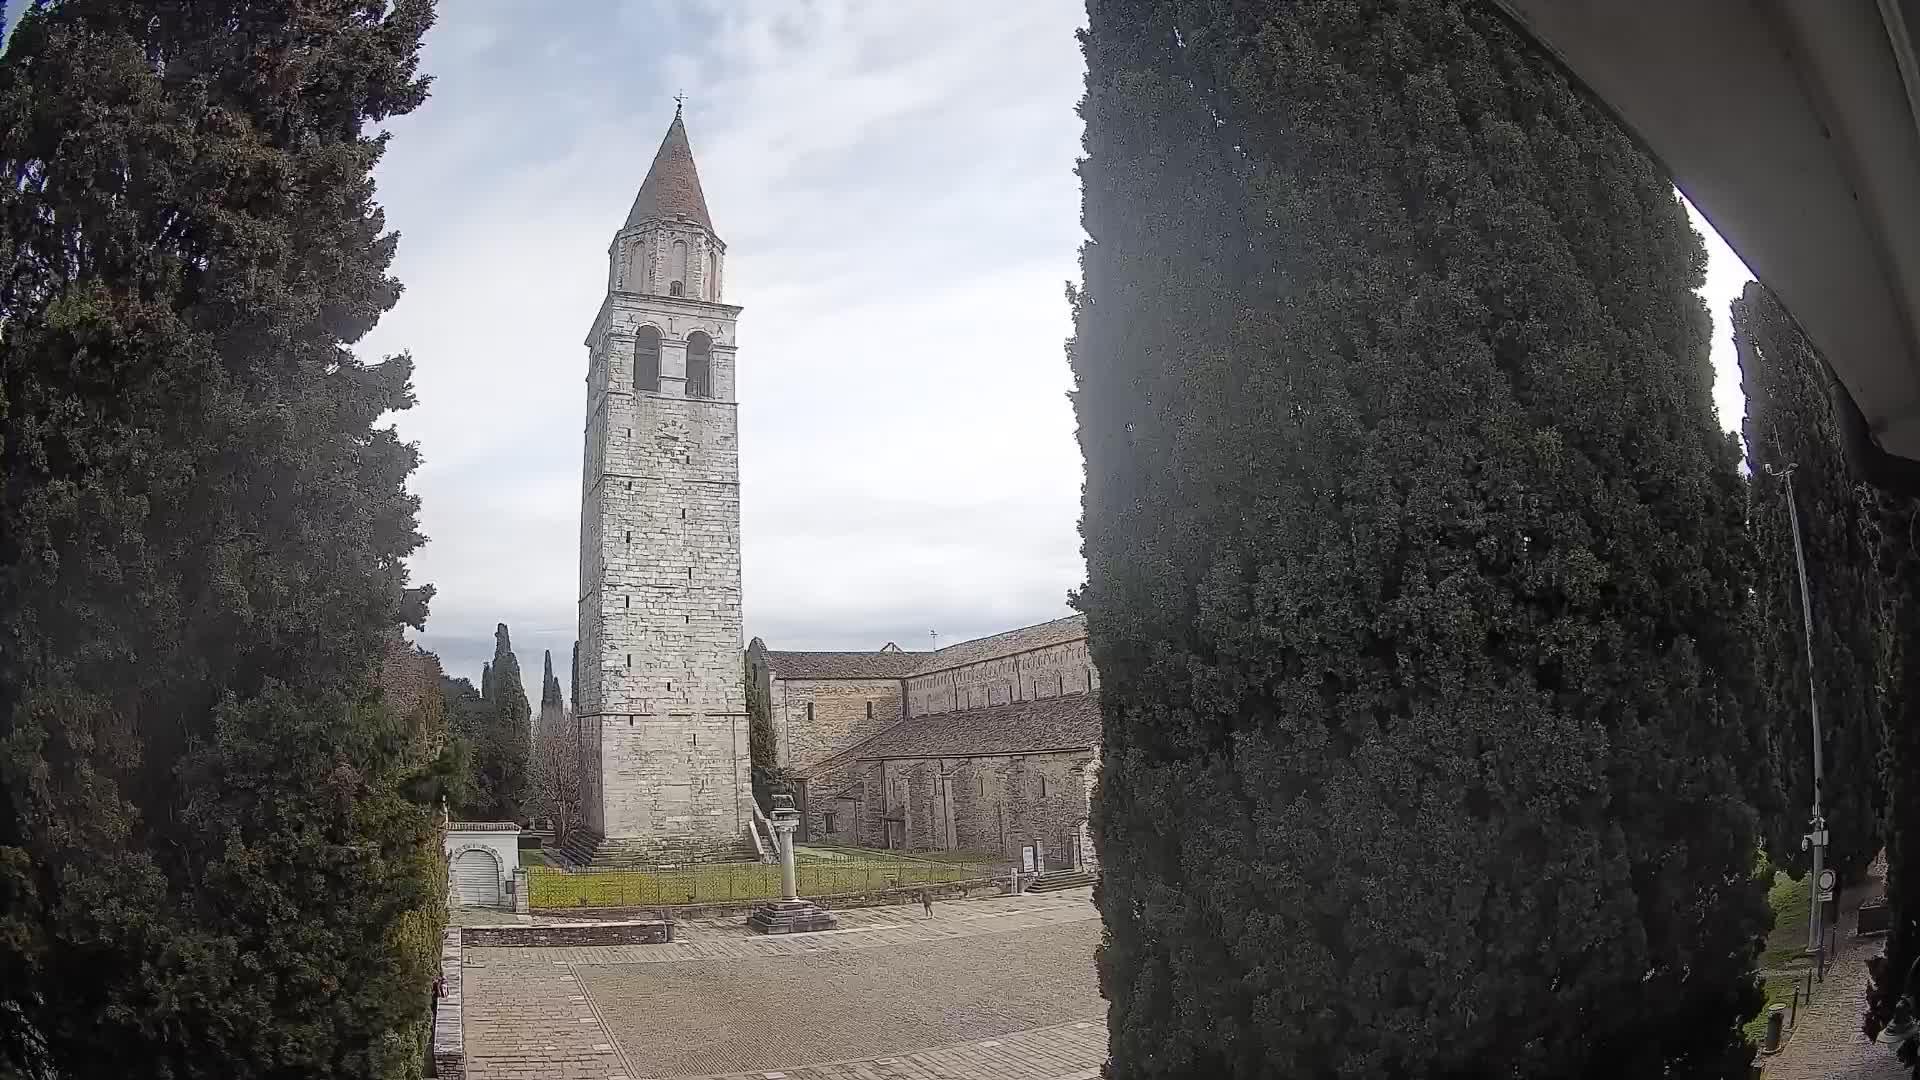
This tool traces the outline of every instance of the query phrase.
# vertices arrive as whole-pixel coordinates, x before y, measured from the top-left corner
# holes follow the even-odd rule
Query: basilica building
[[[1087,816],[1099,764],[1098,674],[1089,659],[1084,616],[1072,616],[930,651],[907,652],[890,643],[870,653],[772,651],[756,638],[748,650],[748,678],[756,680],[770,705],[780,762],[794,777],[807,840],[909,851],[958,851],[995,854],[1040,870],[1092,868],[1094,858]]]

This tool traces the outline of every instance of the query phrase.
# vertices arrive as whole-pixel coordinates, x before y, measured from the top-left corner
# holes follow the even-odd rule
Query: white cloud
[[[476,677],[497,620],[511,624],[529,685],[537,683],[540,649],[552,649],[563,678],[574,633],[585,331],[604,293],[607,249],[684,89],[692,142],[716,227],[728,244],[728,300],[745,306],[739,329],[746,627],[782,648],[924,646],[932,629],[946,642],[1065,614],[1064,594],[1084,577],[1077,532],[1080,473],[1062,344],[1070,329],[1061,283],[1077,276],[1081,60],[1073,32],[1084,18],[1075,0],[957,5],[937,0],[708,0],[542,5],[515,0],[463,0],[443,6],[423,65],[438,81],[425,108],[392,124],[395,139],[379,174],[380,196],[403,239],[395,268],[408,291],[361,351],[414,353],[420,405],[397,421],[427,459],[415,482],[430,543],[414,559],[415,578],[438,587],[426,641],[455,673]],[[1737,376],[1724,340],[1725,304],[1746,277],[1709,231],[1721,419],[1739,427]]]
[[[1723,428],[1736,433],[1741,432],[1744,415],[1744,400],[1740,388],[1740,374],[1732,337],[1730,304],[1754,277],[1739,258],[1725,243],[1704,216],[1688,202],[1687,209],[1695,227],[1704,237],[1709,260],[1706,282],[1702,292],[1714,321],[1713,361],[1715,370],[1714,401]]]
[[[585,332],[605,288],[605,255],[684,87],[691,138],[716,227],[729,245],[727,299],[739,305],[746,630],[789,648],[924,643],[930,628],[949,641],[1058,615],[1083,574],[1077,535],[1079,468],[1062,346],[1070,325],[1060,286],[1078,270],[1078,5],[847,0],[775,4],[636,3],[542,7],[535,26],[524,3],[465,0],[444,6],[423,66],[437,78],[432,101],[397,122],[379,193],[403,239],[395,269],[409,290],[361,351],[414,353],[420,406],[397,421],[427,459],[415,482],[430,543],[414,559],[415,578],[438,587],[426,640],[456,674],[476,675],[496,621],[510,622],[525,672],[551,647],[563,672],[574,625]]]

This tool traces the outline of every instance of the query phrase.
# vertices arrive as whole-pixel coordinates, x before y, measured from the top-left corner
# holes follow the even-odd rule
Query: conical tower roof
[[[658,150],[626,221],[628,227],[648,219],[684,219],[696,222],[711,232],[713,227],[705,201],[683,120],[676,109],[676,114]]]

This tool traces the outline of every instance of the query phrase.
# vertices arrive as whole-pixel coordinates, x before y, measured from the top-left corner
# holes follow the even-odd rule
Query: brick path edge
[[[446,992],[437,1002],[433,1016],[433,1054],[434,1076],[444,1080],[465,1080],[466,1060],[462,1010],[462,933],[460,927],[449,927],[444,931],[441,955],[441,974]]]

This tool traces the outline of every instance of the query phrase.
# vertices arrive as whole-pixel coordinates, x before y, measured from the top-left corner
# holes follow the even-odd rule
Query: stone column
[[[781,862],[782,898],[763,905],[749,916],[748,923],[751,929],[764,934],[782,934],[810,932],[837,928],[837,917],[810,901],[798,897],[793,845],[799,816],[790,795],[774,795],[771,819]]]
[[[772,821],[781,864],[782,880],[782,899],[789,901],[798,900],[794,851],[794,840],[798,814],[791,809],[776,808]]]

